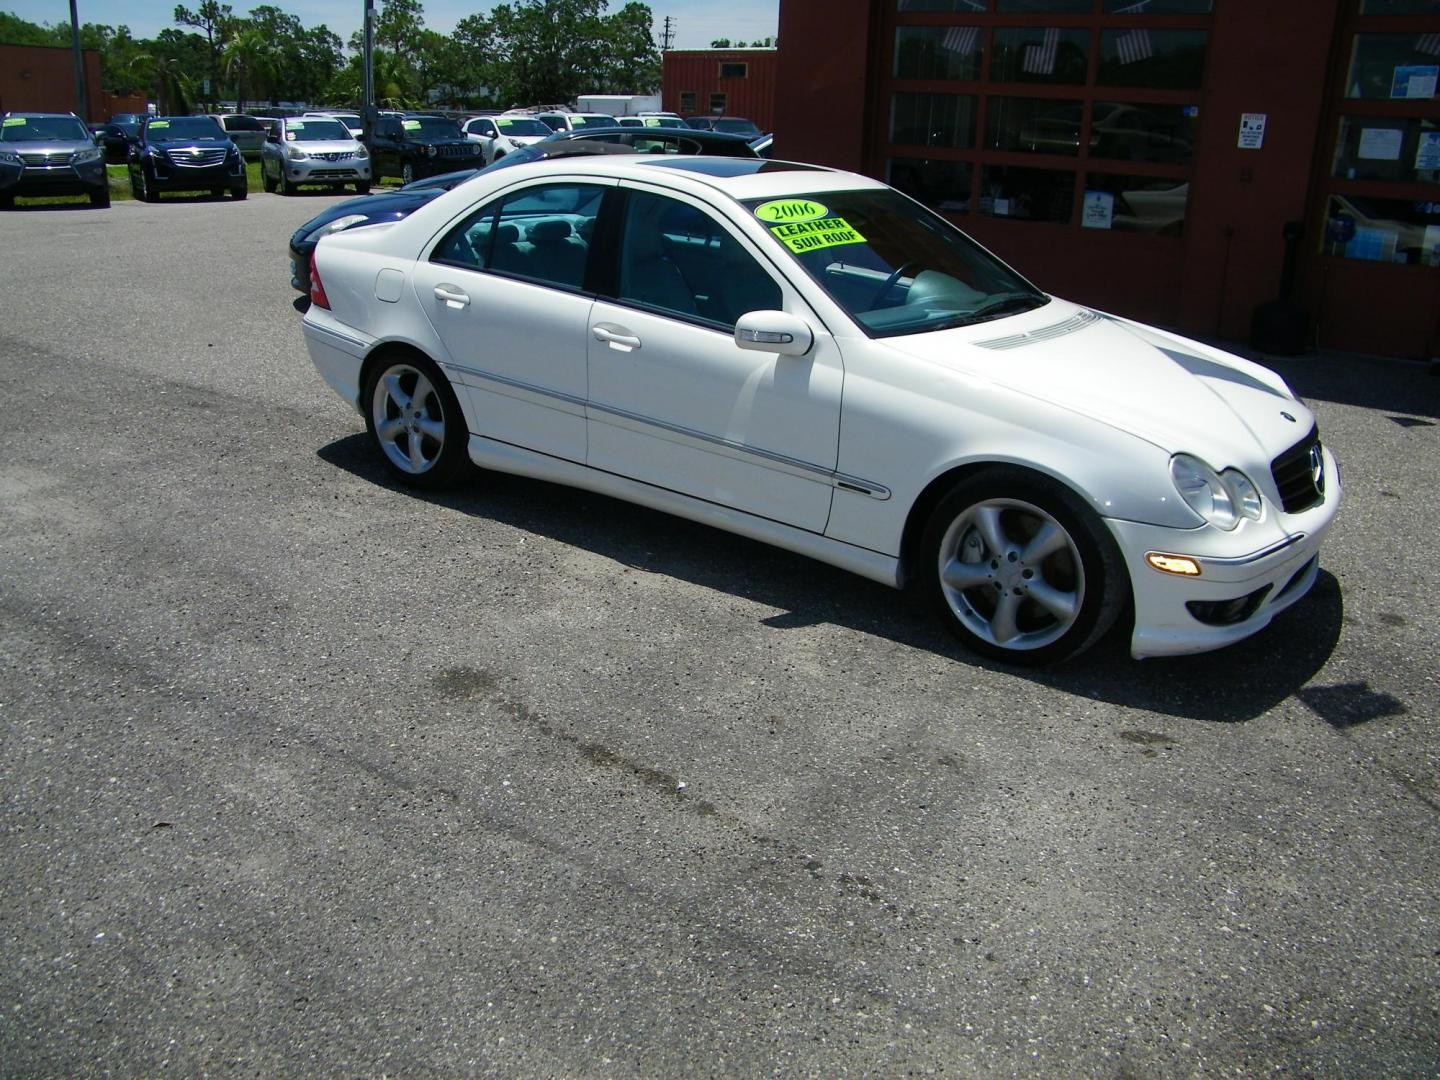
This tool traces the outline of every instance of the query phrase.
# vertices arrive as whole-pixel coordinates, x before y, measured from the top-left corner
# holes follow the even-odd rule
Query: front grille
[[[228,152],[223,148],[211,149],[179,150],[167,152],[167,156],[171,163],[179,167],[204,168],[209,168],[223,163]]]
[[[47,153],[21,153],[20,157],[25,165],[66,165],[70,163],[72,155],[69,151]]]
[[[349,160],[354,157],[354,152],[325,152],[311,155],[318,159],[332,162]]]
[[[356,169],[319,169],[313,170],[307,175],[311,179],[317,180],[328,179],[353,179],[356,175]]]
[[[1282,508],[1287,513],[1298,513],[1320,504],[1324,498],[1323,457],[1318,476],[1315,463],[1320,447],[1318,428],[1313,427],[1306,437],[1273,460],[1271,464],[1272,475],[1279,494]]]
[[[467,144],[455,145],[441,145],[436,148],[438,156],[452,158],[468,158],[473,156],[472,144]]]

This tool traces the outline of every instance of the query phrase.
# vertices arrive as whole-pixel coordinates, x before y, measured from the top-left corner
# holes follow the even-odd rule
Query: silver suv
[[[110,199],[104,149],[98,146],[86,125],[75,114],[16,112],[0,113],[0,210],[12,207],[17,196],[88,195],[92,206],[109,207]]]
[[[264,189],[268,192],[280,191],[284,195],[293,194],[301,184],[324,184],[337,189],[346,184],[353,184],[359,194],[365,194],[370,190],[372,179],[371,161],[365,146],[353,137],[344,123],[337,117],[306,116],[277,119],[261,150],[261,176]]]

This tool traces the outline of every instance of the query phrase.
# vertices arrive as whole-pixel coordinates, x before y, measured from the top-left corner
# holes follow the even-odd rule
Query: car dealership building
[[[1245,340],[1260,306],[1285,297],[1305,310],[1305,345],[1422,359],[1440,355],[1440,0],[826,0],[781,0],[775,129],[777,156],[853,169],[887,180],[942,212],[1049,292],[1193,334]]]

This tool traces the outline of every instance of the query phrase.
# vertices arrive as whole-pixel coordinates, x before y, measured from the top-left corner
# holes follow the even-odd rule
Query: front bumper
[[[358,159],[353,158],[334,161],[312,158],[296,161],[285,159],[283,165],[286,177],[292,184],[326,183],[338,184],[371,181],[372,175],[370,158]]]
[[[80,165],[16,165],[0,162],[0,195],[11,197],[32,197],[93,194],[109,190],[104,160],[97,160]]]
[[[1343,500],[1338,469],[1327,448],[1326,475],[1331,479],[1323,503],[1303,513],[1285,516],[1284,531],[1257,548],[1244,538],[1244,529],[1229,535],[1207,528],[1187,532],[1133,522],[1107,520],[1129,569],[1136,618],[1130,649],[1135,658],[1190,654],[1222,648],[1255,634],[1307,594],[1317,578],[1319,549]],[[1149,551],[1193,557],[1202,569],[1199,577],[1185,577],[1157,571],[1145,561]]]
[[[247,186],[243,157],[237,155],[232,161],[210,166],[193,166],[177,165],[163,159],[150,158],[149,173],[153,189],[157,192],[207,191],[216,188],[238,189]]]

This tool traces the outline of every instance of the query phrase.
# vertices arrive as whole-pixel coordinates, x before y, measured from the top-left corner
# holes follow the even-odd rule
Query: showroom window
[[[1183,235],[1209,54],[1213,0],[894,0],[886,6],[892,32],[883,39],[893,48],[883,94],[885,145],[878,149],[877,173],[916,199],[943,212],[1082,229],[1146,234],[1161,241]]]
[[[1324,257],[1429,269],[1440,267],[1440,81],[1440,4],[1430,0],[1351,0],[1350,14],[1341,29],[1342,69],[1333,90],[1332,111],[1326,135],[1333,139],[1321,174],[1323,215],[1315,250]]]

